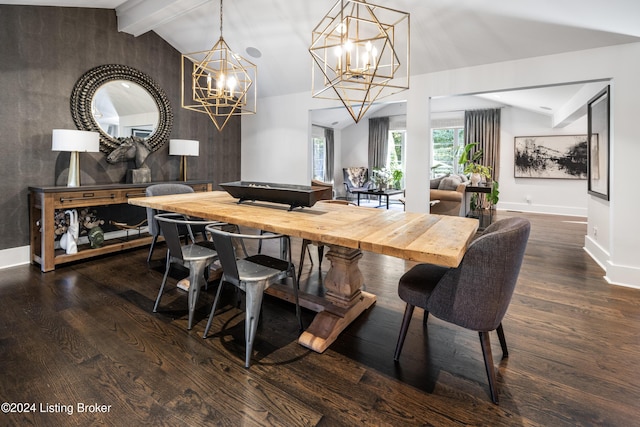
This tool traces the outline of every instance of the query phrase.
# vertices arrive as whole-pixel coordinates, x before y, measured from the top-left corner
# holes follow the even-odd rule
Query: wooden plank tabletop
[[[130,204],[186,214],[240,225],[339,246],[378,253],[415,261],[457,267],[478,227],[478,221],[467,218],[403,212],[325,203],[316,203],[313,207],[288,211],[289,206],[264,202],[245,202],[240,204],[224,191],[137,198],[129,200]]]

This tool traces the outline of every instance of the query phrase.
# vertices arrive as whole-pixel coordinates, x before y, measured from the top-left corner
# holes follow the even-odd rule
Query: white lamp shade
[[[199,141],[195,140],[177,139],[171,139],[169,142],[169,155],[195,156],[199,156]]]
[[[62,129],[54,129],[52,133],[52,151],[81,152],[99,152],[99,133],[90,131]]]

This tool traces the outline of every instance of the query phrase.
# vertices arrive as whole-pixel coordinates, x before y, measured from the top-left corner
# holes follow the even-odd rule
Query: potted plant
[[[464,165],[464,173],[470,173],[471,186],[478,186],[479,182],[484,178],[488,184],[491,179],[491,168],[480,163],[483,155],[483,150],[478,150],[471,154],[471,150],[479,144],[475,142],[468,144],[462,148],[459,159],[459,164]],[[480,219],[482,224],[484,216],[483,209],[489,209],[489,218],[491,218],[491,211],[499,201],[499,183],[495,180],[491,182],[491,191],[481,197],[479,193],[475,192],[472,194],[470,202],[470,214]]]
[[[373,168],[373,175],[372,179],[377,189],[382,190],[386,190],[389,184],[393,182],[393,172],[385,167],[381,168]]]
[[[480,163],[479,163],[483,155],[483,150],[478,150],[471,154],[471,150],[479,144],[475,142],[466,145],[462,150],[459,159],[459,164],[464,166],[463,172],[470,174],[471,186],[477,186],[483,177],[486,180],[491,178],[491,168]]]

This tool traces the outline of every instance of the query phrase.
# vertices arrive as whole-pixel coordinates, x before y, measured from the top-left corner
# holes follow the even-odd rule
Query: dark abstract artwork
[[[515,178],[583,179],[587,179],[588,150],[587,135],[555,135],[553,136],[541,136],[515,137]]]

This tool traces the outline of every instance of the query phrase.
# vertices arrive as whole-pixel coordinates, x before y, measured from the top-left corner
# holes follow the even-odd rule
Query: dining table
[[[329,248],[326,258],[331,262],[323,282],[323,291],[321,295],[300,291],[299,298],[301,306],[316,312],[314,319],[298,338],[299,344],[322,354],[338,337],[341,332],[362,313],[375,303],[377,296],[363,290],[364,278],[358,264],[365,251],[422,263],[428,263],[457,268],[478,228],[478,220],[470,218],[388,210],[329,203],[316,203],[312,206],[290,210],[286,205],[260,201],[245,201],[241,203],[224,191],[203,192],[129,199],[130,204],[238,225],[264,231],[277,233],[321,243]],[[266,289],[269,294],[293,302],[291,287],[284,284],[276,284]]]

